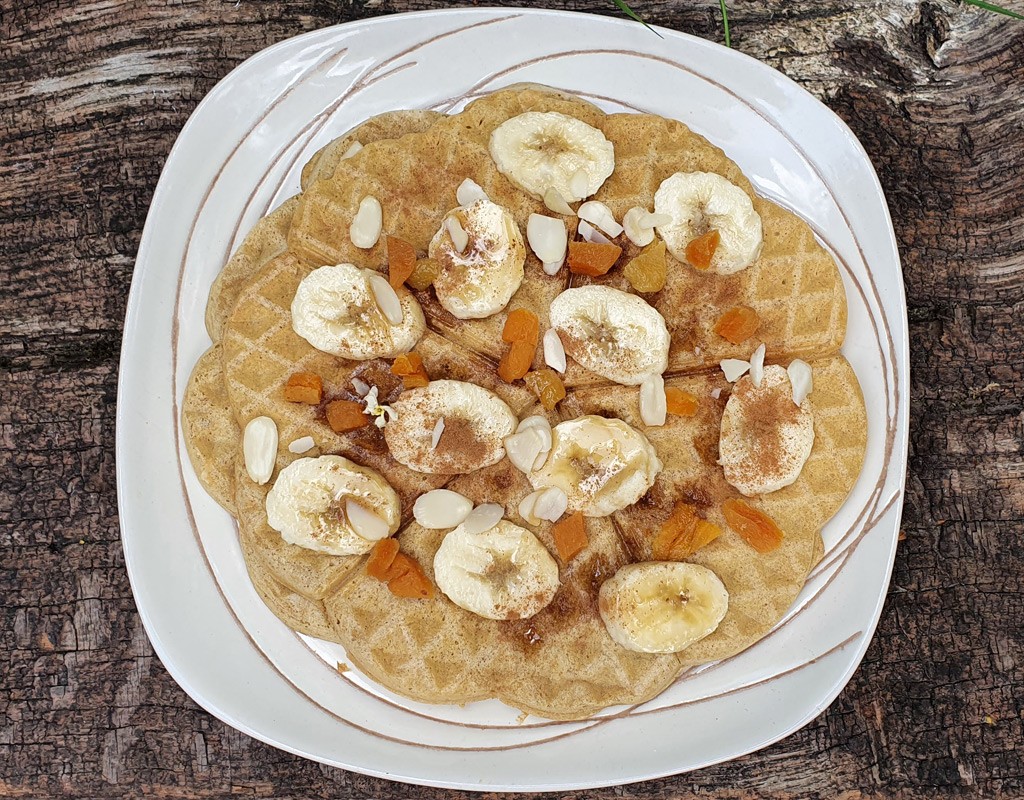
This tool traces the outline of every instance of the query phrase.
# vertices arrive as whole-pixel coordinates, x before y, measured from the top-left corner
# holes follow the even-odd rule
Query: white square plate
[[[660,38],[636,23],[593,16],[512,9],[465,9],[393,16],[316,31],[278,44],[249,59],[218,84],[194,112],[175,145],[157,187],[138,255],[125,326],[118,403],[118,489],[124,551],[137,605],[156,651],[171,674],[198,703],[237,729],[286,750],[339,767],[410,782],[469,789],[554,790],[618,784],[690,770],[756,750],[798,729],[822,711],[845,685],[869,644],[885,596],[896,545],[907,451],[907,331],[902,276],[886,203],[868,158],[848,127],[809,94],[773,69],[735,51],[664,29]],[[521,80],[545,83],[588,97],[609,111],[640,110],[678,118],[726,150],[763,194],[793,209],[807,220],[839,260],[849,299],[849,329],[844,352],[860,378],[868,405],[869,441],[865,469],[849,501],[823,531],[827,552],[787,617],[766,638],[732,659],[687,673],[662,695],[634,709],[611,709],[590,721],[571,723],[526,719],[495,701],[455,707],[421,705],[393,695],[355,673],[335,671],[342,649],[296,635],[270,614],[249,583],[231,519],[201,489],[188,463],[178,425],[180,403],[192,365],[209,344],[202,318],[209,287],[231,251],[257,219],[299,189],[299,168],[321,145],[371,115],[399,108],[457,109],[474,96]]]

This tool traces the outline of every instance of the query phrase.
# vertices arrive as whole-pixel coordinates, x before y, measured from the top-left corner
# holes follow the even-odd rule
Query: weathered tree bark
[[[204,713],[178,688],[155,659],[134,607],[123,564],[117,519],[113,451],[117,358],[125,302],[144,217],[164,159],[188,114],[216,81],[243,59],[273,42],[321,26],[381,13],[448,6],[435,0],[135,3],[0,0],[0,264],[0,596],[0,796],[221,796],[452,797],[452,792],[407,787],[319,766],[253,741]],[[886,189],[903,257],[910,310],[912,358],[912,451],[902,540],[888,602],[866,660],[834,705],[805,729],[759,754],[676,778],[587,794],[594,797],[837,798],[1014,798],[1024,796],[1024,593],[1024,224],[1024,24],[946,0],[737,0],[730,4],[733,46],[784,71],[824,100],[850,124],[869,152]],[[721,41],[717,1],[634,0],[650,21]],[[547,6],[616,14],[605,0],[550,1]]]

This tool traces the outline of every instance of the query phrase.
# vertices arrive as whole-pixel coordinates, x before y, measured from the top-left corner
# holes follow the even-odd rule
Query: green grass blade
[[[1004,15],[1019,20],[1024,20],[1024,15],[985,1],[986,0],[963,0],[966,4],[978,7],[986,10]]]
[[[623,0],[613,0],[616,6],[626,15],[636,21],[641,23],[649,30],[662,38],[661,34],[656,31],[640,16]]]
[[[721,10],[724,30],[724,42],[725,46],[731,48],[731,41],[730,30],[726,0],[720,0],[720,6]]]

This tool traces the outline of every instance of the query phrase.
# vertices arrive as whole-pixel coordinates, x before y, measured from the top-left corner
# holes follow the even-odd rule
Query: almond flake
[[[468,244],[469,238],[460,221],[456,216],[448,216],[445,221],[445,225],[455,249],[459,254],[463,254]]]
[[[763,342],[754,352],[750,360],[750,378],[755,388],[760,388],[763,376],[763,366],[766,348]]]
[[[527,238],[531,248],[541,262],[546,263],[560,262],[565,257],[567,246],[567,230],[564,220],[533,213],[529,216],[527,227]]]
[[[558,190],[551,186],[545,193],[543,199],[546,207],[550,210],[566,216],[573,216],[575,213]]]
[[[548,366],[560,373],[564,373],[566,369],[566,356],[563,345],[556,329],[550,328],[546,332],[543,338],[543,346],[545,362]]]
[[[427,529],[434,529],[453,528],[463,523],[473,510],[473,502],[457,492],[445,489],[436,489],[421,495],[414,504],[413,513],[414,518],[418,524]]]
[[[351,528],[360,537],[369,541],[378,541],[388,537],[390,533],[389,523],[359,503],[350,499],[345,502],[345,513]]]
[[[609,244],[610,240],[599,230],[586,221],[581,219],[578,225],[578,231],[581,237],[587,242],[599,244]]]
[[[382,210],[380,202],[372,196],[362,198],[357,212],[350,226],[349,236],[353,244],[362,249],[370,249],[378,242],[382,229]]]
[[[710,396],[717,401],[720,397],[722,391],[720,387],[715,387],[710,393]]]
[[[259,485],[266,484],[272,475],[276,460],[278,445],[278,430],[274,420],[266,416],[261,416],[248,421],[243,436],[243,453],[246,470],[250,478]]]
[[[623,219],[623,227],[627,238],[637,246],[644,247],[652,243],[655,237],[653,226],[642,225],[642,220],[650,215],[644,208],[637,206],[628,210]]]
[[[553,276],[559,272],[565,263],[565,255],[563,254],[562,258],[554,262],[543,262],[542,267],[546,275]]]
[[[471,535],[479,534],[491,529],[500,522],[504,515],[504,508],[500,505],[491,503],[478,506],[472,510],[461,524],[464,531]]]
[[[640,387],[640,415],[645,425],[653,427],[661,426],[665,424],[667,413],[667,401],[663,378],[659,373],[645,378]]]
[[[582,204],[577,211],[578,217],[594,225],[610,237],[618,237],[623,231],[623,226],[617,222],[608,206],[598,201],[589,201]]]
[[[291,453],[300,454],[307,452],[315,446],[314,440],[310,435],[293,440],[288,446],[288,448]]]
[[[720,366],[728,382],[733,383],[745,374],[750,368],[750,363],[746,361],[738,359],[725,359],[720,362]]]
[[[370,390],[370,385],[358,378],[353,378],[351,382],[357,396],[361,397],[366,397]]]
[[[549,487],[542,490],[533,507],[533,515],[542,520],[553,522],[557,521],[567,510],[568,500],[563,490],[557,487]]]
[[[794,403],[799,407],[802,406],[802,402],[813,390],[812,367],[801,359],[794,359],[787,368],[787,372],[792,386]]]
[[[435,450],[437,446],[445,428],[445,422],[443,417],[440,417],[437,421],[432,432],[430,449]]]
[[[401,302],[395,290],[390,284],[387,279],[378,273],[367,270],[370,287],[376,302],[387,320],[392,325],[400,325],[403,320],[403,312]]]
[[[508,436],[504,438],[504,445],[507,457],[514,466],[525,474],[529,474],[533,469],[538,458],[544,449],[544,441],[539,431],[532,429],[527,429]]]
[[[352,157],[362,150],[363,148],[360,142],[354,141],[347,149],[340,159],[346,160]]]
[[[585,198],[589,192],[589,177],[584,169],[578,169],[573,175],[570,180],[569,187],[570,191],[573,195],[575,200],[579,200]]]
[[[479,200],[487,200],[489,199],[482,187],[470,178],[466,178],[460,185],[456,192],[457,201],[461,207],[466,207]]]

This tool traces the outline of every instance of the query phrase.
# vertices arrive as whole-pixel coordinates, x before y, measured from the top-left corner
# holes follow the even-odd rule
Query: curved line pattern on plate
[[[527,60],[478,82],[468,93],[434,104],[434,108],[452,108],[468,99],[486,93],[480,90],[498,80],[535,63],[582,55],[618,55],[658,61],[714,85],[755,112],[790,143],[827,190],[845,222],[862,260],[876,305],[872,306],[861,282],[844,258],[837,258],[861,296],[873,328],[881,362],[886,404],[886,440],[881,471],[875,487],[850,529],[825,554],[830,557],[812,571],[809,581],[836,567],[821,586],[799,604],[764,637],[740,653],[719,662],[685,671],[675,683],[698,677],[752,651],[809,608],[827,590],[862,541],[901,496],[898,489],[879,511],[879,501],[889,474],[899,400],[895,348],[890,325],[862,247],[843,208],[836,202],[834,191],[804,149],[776,123],[723,84],[669,59],[628,50],[595,49],[565,51]],[[408,709],[375,694],[337,672],[305,643],[301,642],[323,666],[378,701],[418,717],[448,725],[489,730],[521,730],[531,728],[578,726],[573,730],[531,741],[493,747],[452,747],[405,740],[366,728],[336,713],[315,700],[278,667],[241,622],[219,582],[199,533],[184,475],[179,439],[177,387],[178,319],[182,281],[195,228],[209,198],[225,168],[254,130],[296,87],[322,69],[332,58],[341,59],[347,50],[343,48],[316,62],[272,102],[263,116],[238,141],[208,187],[190,227],[180,264],[172,327],[172,408],[180,485],[190,525],[208,571],[231,616],[264,661],[274,669],[295,692],[334,719],[365,733],[410,746],[441,750],[470,751],[510,750],[538,745],[580,733],[613,720],[679,708],[759,686],[805,668],[848,646],[865,632],[859,631],[812,659],[748,685],[665,706],[647,707],[653,700],[583,721],[551,721],[519,726],[482,725],[453,721]],[[282,174],[290,174],[304,149],[329,121],[330,117],[355,93],[418,64],[411,61],[382,73],[383,68],[433,42],[474,28],[513,20],[522,15],[516,14],[474,23],[439,34],[386,59],[363,74],[340,98],[306,124],[276,156],[256,183],[235,223],[224,261],[256,196],[284,155],[301,140],[305,139]],[[638,111],[642,110],[611,96],[588,94],[584,95]],[[876,315],[880,315],[888,346],[887,360]],[[280,192],[285,182],[282,176],[274,195]],[[820,231],[814,230],[819,239],[828,243]],[[857,528],[863,519],[867,519],[858,533]]]

